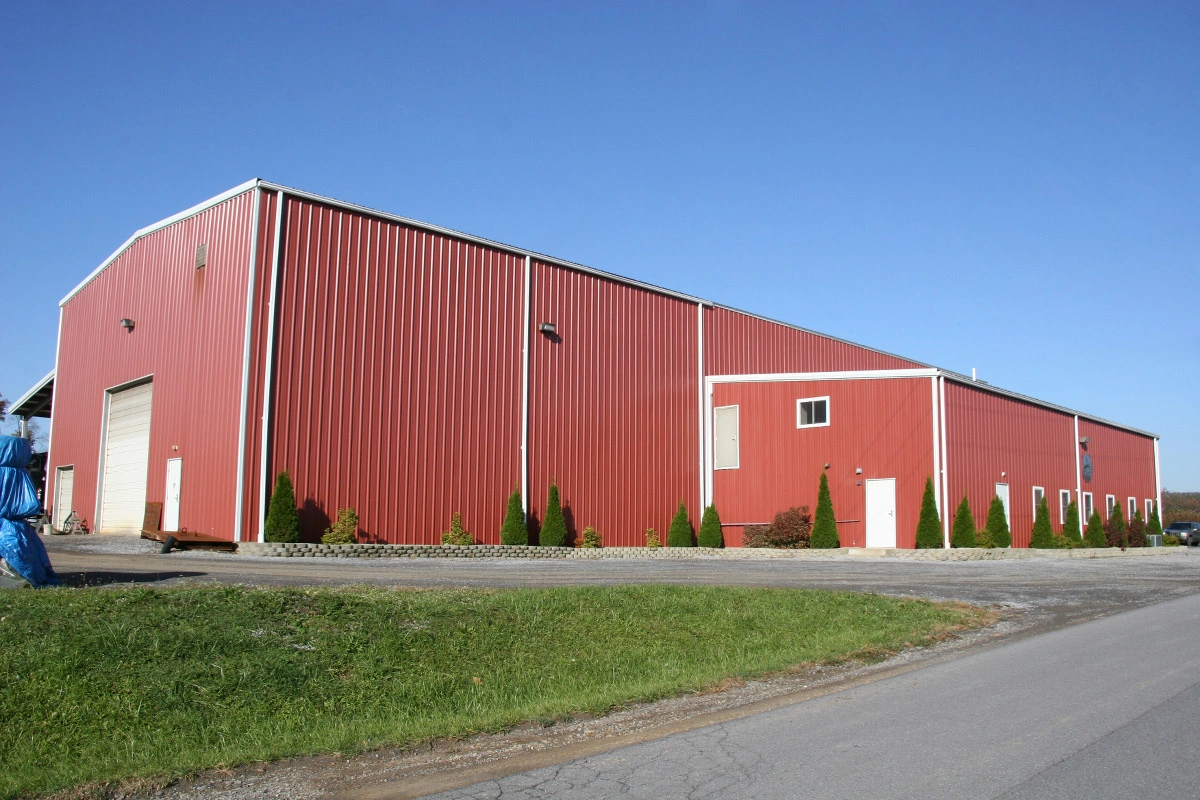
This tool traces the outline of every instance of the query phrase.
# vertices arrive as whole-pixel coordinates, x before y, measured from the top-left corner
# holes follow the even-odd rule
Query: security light
[[[540,322],[537,329],[542,333],[553,336],[556,332],[556,327],[554,323],[548,322]]]
[[[134,328],[134,321],[125,317],[120,320],[120,325],[125,329],[131,333]]]

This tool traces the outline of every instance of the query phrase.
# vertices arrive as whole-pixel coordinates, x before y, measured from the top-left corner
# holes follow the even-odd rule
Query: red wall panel
[[[948,506],[952,515],[965,495],[968,499],[978,528],[983,528],[996,483],[1008,483],[1010,496],[1010,526],[1014,547],[1028,547],[1034,518],[1033,486],[1042,486],[1045,490],[1054,530],[1061,531],[1058,497],[1059,489],[1075,490],[1074,417],[1070,415],[946,380],[946,430],[947,434]]]
[[[1129,521],[1127,497],[1135,497],[1144,517],[1146,499],[1156,500],[1156,486],[1154,466],[1154,447],[1152,438],[1080,418],[1080,438],[1089,437],[1088,450],[1093,462],[1092,482],[1082,482],[1082,491],[1093,492],[1095,507],[1106,520],[1105,494],[1113,494],[1122,507],[1122,515]]]
[[[524,264],[520,258],[446,236],[287,196],[276,344],[270,475],[287,468],[292,474],[306,539],[316,538],[341,507],[355,507],[365,540],[398,543],[436,543],[456,510],[478,541],[496,543],[507,496],[520,477],[521,344]]]
[[[94,526],[105,390],[152,374],[154,382],[147,501],[163,501],[167,458],[183,458],[180,525],[192,530],[231,538],[235,515],[238,415],[241,396],[247,279],[255,191],[248,191],[218,205],[138,239],[64,305],[55,388],[49,498],[54,498],[54,468],[74,464],[74,509]],[[208,245],[208,265],[199,271],[194,268],[196,249],[202,242]],[[118,325],[121,318],[134,319],[135,329],[128,333]]]
[[[913,368],[925,366],[916,362],[881,353],[862,347],[720,307],[708,307],[705,311],[705,375],[726,375]]]
[[[557,482],[563,504],[569,508],[573,534],[579,535],[588,524],[596,528],[608,546],[645,545],[645,528],[654,527],[663,539],[680,501],[685,501],[694,526],[699,527],[699,465],[698,306],[589,274],[534,261],[533,267],[530,414],[530,508],[535,519],[542,519],[549,483]],[[553,322],[558,330],[553,338],[537,332],[539,322]]]
[[[826,471],[842,546],[865,546],[865,488],[861,481],[873,478],[896,478],[897,547],[912,548],[926,479],[933,475],[932,386],[929,378],[868,380],[719,383],[713,386],[713,407],[739,405],[740,467],[713,471],[713,499],[725,523],[769,523],[776,512],[804,504],[815,513],[820,473]],[[796,400],[829,395],[829,427],[796,428]],[[742,528],[726,528],[726,544],[740,546]]]

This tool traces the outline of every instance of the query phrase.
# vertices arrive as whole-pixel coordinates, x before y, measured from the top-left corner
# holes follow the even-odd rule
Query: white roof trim
[[[890,379],[943,377],[947,380],[979,390],[1003,396],[1050,410],[1154,439],[1160,438],[1157,434],[1044,401],[991,385],[960,374],[937,368],[921,369],[871,370],[824,372],[726,375],[706,376],[705,381],[708,388],[715,384],[725,383],[776,382]]]
[[[20,397],[9,403],[9,410],[17,408],[27,402],[39,391],[45,387],[48,383],[54,379],[56,372],[53,369]]]
[[[59,306],[63,306],[112,263],[140,238],[154,232],[200,213],[256,187],[260,183],[258,179],[252,179],[219,195],[137,231],[61,300]]]

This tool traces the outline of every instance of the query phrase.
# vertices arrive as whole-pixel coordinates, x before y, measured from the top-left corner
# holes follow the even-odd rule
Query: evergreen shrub
[[[587,526],[584,530],[582,536],[576,539],[575,544],[577,548],[602,548],[602,536],[591,526]]]
[[[441,543],[445,545],[452,545],[467,546],[475,544],[474,538],[472,534],[464,530],[461,520],[461,514],[457,511],[452,513],[452,517],[450,530],[442,532],[441,537]]]
[[[1093,510],[1087,524],[1084,536],[1084,546],[1088,548],[1104,548],[1106,545],[1106,540],[1105,529],[1097,510]]]
[[[723,535],[719,515],[714,505],[710,504],[704,509],[698,539],[699,547],[718,548],[723,547]]]
[[[1142,517],[1140,509],[1135,509],[1133,518],[1128,525],[1126,539],[1128,547],[1141,548],[1146,547],[1146,525]]]
[[[1040,549],[1054,548],[1054,537],[1047,501],[1044,495],[1035,512],[1035,518],[1029,547]]]
[[[321,542],[325,544],[355,544],[357,540],[358,518],[354,507],[339,509],[337,520],[331,527],[326,529],[322,535]]]
[[[646,531],[646,547],[650,549],[658,549],[662,547],[659,535],[654,528],[648,528]]]
[[[1120,501],[1115,501],[1112,513],[1104,528],[1106,547],[1125,547],[1127,543],[1127,530],[1122,511]]]
[[[811,548],[817,548],[828,549],[840,547],[840,540],[826,474],[822,472],[820,476],[817,506],[811,536]]]
[[[500,534],[501,545],[526,545],[530,542],[521,500],[521,495],[519,489],[514,489],[508,500],[506,511]]]
[[[986,525],[990,547],[999,548],[1006,548],[1011,546],[1011,535],[1006,516],[1003,502],[998,496],[994,496],[989,508]]]
[[[300,529],[299,516],[295,501],[294,491],[289,473],[285,470],[278,474],[273,493],[270,499],[264,527],[264,538],[266,542],[289,543],[299,541]]]
[[[552,483],[549,490],[545,514],[540,533],[539,540],[540,546],[559,547],[566,546],[568,542],[568,534],[561,506],[559,490],[556,484]]]
[[[943,549],[944,542],[943,533],[937,509],[933,486],[931,478],[927,477],[916,534],[916,548],[921,549]]]
[[[958,507],[954,518],[951,535],[951,548],[973,548],[978,546],[976,534],[975,522],[970,507],[968,499],[965,495]]]
[[[685,504],[681,501],[669,527],[667,545],[671,547],[694,547],[693,530],[687,512]]]
[[[1066,513],[1062,533],[1054,537],[1055,547],[1064,548],[1078,548],[1083,546],[1082,540],[1079,528],[1079,514],[1076,502],[1072,499],[1069,503]]]
[[[1153,503],[1149,520],[1147,520],[1147,524],[1146,535],[1163,535],[1163,530],[1157,505],[1157,503]]]

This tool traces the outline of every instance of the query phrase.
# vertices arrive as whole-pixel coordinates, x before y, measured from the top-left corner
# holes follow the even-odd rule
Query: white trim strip
[[[529,469],[529,459],[528,452],[530,415],[529,410],[530,393],[531,323],[531,258],[527,255],[524,260],[524,320],[522,372],[521,429],[521,477],[520,482],[522,509],[525,520],[528,521],[529,511],[529,493],[528,489]]]
[[[258,532],[257,541],[265,541],[265,523],[268,486],[268,449],[274,369],[274,345],[276,329],[276,305],[283,233],[283,210],[287,196],[281,191],[277,191],[272,267],[267,312],[268,318],[262,389],[262,404],[259,479]]]
[[[945,523],[947,516],[944,509],[941,467],[939,398],[938,387],[939,381],[938,377],[932,377],[930,381],[931,391],[931,417],[933,473],[931,477],[934,485],[935,503],[939,516],[943,524],[944,540],[944,548],[949,546],[948,536]]]
[[[1079,435],[1079,417],[1076,413],[1074,416],[1074,431],[1073,446],[1075,457],[1076,496],[1077,508],[1079,519],[1080,535],[1083,536],[1085,525],[1083,510],[1081,470],[1081,463]]]
[[[947,509],[950,505],[948,490],[948,449],[947,418],[944,380],[940,375],[938,380],[940,415],[940,437],[941,459],[941,477],[942,493],[947,499]],[[944,537],[946,541],[946,546],[949,547],[950,527],[949,511],[944,520]]]
[[[706,444],[704,412],[705,407],[704,328],[704,303],[697,303],[698,315],[698,428],[699,444],[698,448],[699,464],[699,485],[701,515],[707,507],[706,498],[705,465],[705,448]]]
[[[233,541],[238,542],[242,541],[242,517],[244,505],[245,471],[245,453],[248,423],[247,419],[249,386],[251,363],[251,346],[253,329],[255,280],[257,252],[260,230],[261,202],[263,193],[261,189],[256,188],[253,206],[254,219],[251,236],[248,264],[242,382],[239,412],[238,447],[236,478],[235,517],[233,529]]]
[[[18,413],[15,410],[31,399],[35,394],[46,386],[56,376],[56,369],[53,369],[38,381],[27,391],[21,396],[8,404],[8,413]],[[61,311],[60,313],[60,329],[61,327]]]
[[[120,256],[140,238],[200,213],[258,186],[262,183],[257,179],[253,179],[223,193],[172,216],[138,230],[73,289],[60,300],[59,306],[64,305]]]
[[[1161,494],[1162,496],[1162,487],[1160,467],[1159,440],[1156,436],[1153,442],[1154,459],[1156,494],[1156,507],[1159,518],[1160,526],[1162,521],[1163,516]]]
[[[705,381],[710,385],[721,383],[773,382],[793,382],[835,380],[852,380],[937,377],[939,373],[938,369],[926,368],[918,369],[874,370],[827,372],[726,375],[708,376]]]

